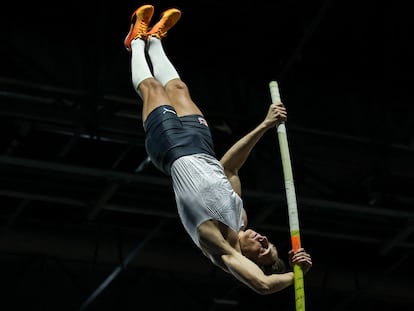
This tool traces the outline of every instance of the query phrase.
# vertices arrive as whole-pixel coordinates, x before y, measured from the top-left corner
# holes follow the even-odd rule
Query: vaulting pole
[[[299,223],[296,196],[289,148],[287,138],[287,133],[285,124],[282,121],[277,127],[277,132],[281,156],[285,184],[286,196],[287,200],[289,221],[291,241],[293,251],[297,251],[301,246]],[[303,271],[299,265],[295,264],[293,267],[296,311],[305,311],[305,301],[304,286]],[[272,103],[276,104],[281,102],[278,84],[276,81],[271,81],[269,85]]]

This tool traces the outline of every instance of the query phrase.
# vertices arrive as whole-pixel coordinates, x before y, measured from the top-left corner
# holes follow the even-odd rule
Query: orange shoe
[[[172,8],[163,12],[159,21],[147,32],[147,36],[153,36],[159,39],[165,38],[169,29],[170,29],[177,23],[181,16],[181,11],[177,9],[173,8]]]
[[[154,12],[154,7],[151,5],[143,5],[134,12],[131,17],[131,24],[129,32],[126,37],[124,41],[125,48],[129,51],[131,51],[131,41],[135,39],[140,38],[145,40],[147,37],[147,33],[148,27]]]

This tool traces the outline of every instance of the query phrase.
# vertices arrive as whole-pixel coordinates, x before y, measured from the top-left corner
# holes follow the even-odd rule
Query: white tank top
[[[243,204],[241,199],[237,193],[233,190],[229,181],[225,175],[223,167],[217,159],[207,154],[195,154],[182,157],[173,162],[171,169],[171,173],[178,212],[184,227],[196,245],[200,247],[197,228],[204,222],[211,219],[219,221],[226,225],[237,233],[244,225],[242,216]]]

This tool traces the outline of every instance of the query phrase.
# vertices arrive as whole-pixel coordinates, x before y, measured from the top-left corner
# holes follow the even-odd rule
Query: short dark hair
[[[284,261],[282,259],[278,258],[273,264],[264,266],[261,266],[261,268],[265,275],[276,274],[281,274],[286,272],[286,265]]]

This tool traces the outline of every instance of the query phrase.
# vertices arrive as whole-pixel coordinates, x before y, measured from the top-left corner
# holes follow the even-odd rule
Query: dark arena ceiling
[[[59,311],[96,310],[295,310],[293,287],[269,296],[258,296],[212,265],[191,242],[178,219],[169,179],[157,171],[147,159],[140,113],[141,102],[132,87],[129,55],[123,45],[131,13],[143,3],[138,1],[74,1],[64,2],[35,2],[15,4],[1,12],[0,133],[0,258],[1,310]],[[286,125],[296,189],[302,244],[312,255],[314,266],[304,279],[307,311],[414,310],[414,292],[412,264],[414,260],[414,109],[407,90],[407,71],[409,10],[390,5],[384,9],[375,1],[314,0],[230,1],[192,1],[153,1],[158,16],[164,9],[175,6],[182,10],[182,18],[164,40],[165,50],[190,88],[193,97],[208,118],[219,156],[237,139],[256,125],[264,116],[271,101],[268,84],[272,79],[279,82],[282,99],[289,113]],[[251,224],[275,242],[285,259],[290,248],[289,226],[280,153],[276,132],[269,131],[259,143],[241,172],[244,202]]]

